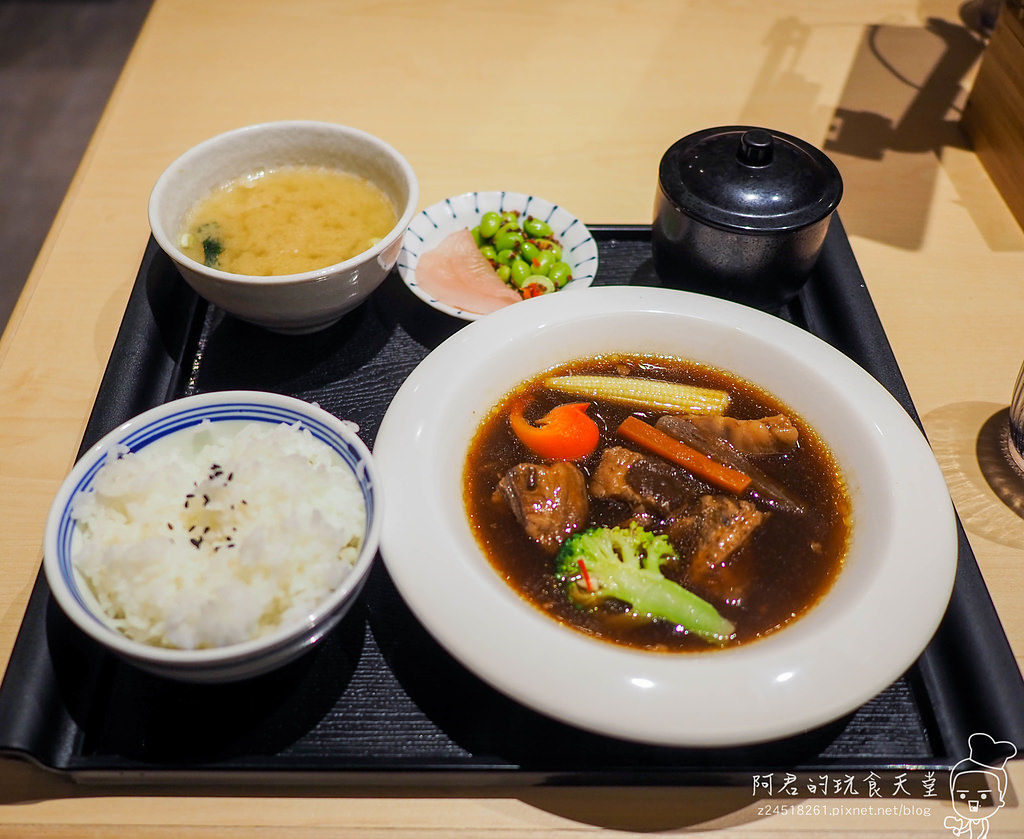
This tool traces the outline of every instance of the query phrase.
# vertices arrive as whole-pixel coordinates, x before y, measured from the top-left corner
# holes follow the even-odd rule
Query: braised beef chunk
[[[689,515],[675,519],[670,525],[668,534],[671,541],[682,549],[680,555],[687,558],[686,582],[706,596],[714,597],[723,602],[735,603],[742,598],[751,576],[736,566],[735,559],[737,553],[748,541],[770,514],[759,509],[749,501],[723,495],[713,496],[702,496]]]
[[[643,458],[628,471],[627,482],[641,497],[648,508],[663,515],[670,515],[689,505],[707,489],[706,485],[684,469],[677,468],[662,460],[651,458]]]
[[[656,425],[674,437],[681,437],[672,430],[681,423],[689,423],[701,433],[723,440],[739,451],[750,454],[774,454],[791,451],[798,441],[799,431],[788,417],[780,414],[759,419],[741,419],[718,415],[663,416]]]
[[[651,513],[665,516],[688,506],[708,488],[690,473],[659,459],[647,457],[624,447],[613,446],[605,449],[590,479],[590,492],[596,498],[608,498],[626,502],[636,514]]]
[[[568,536],[587,523],[589,504],[585,476],[576,465],[566,462],[557,462],[548,466],[530,463],[520,463],[510,469],[498,482],[497,493],[506,499],[513,513],[530,538],[550,552],[555,552]]]
[[[630,467],[642,460],[643,456],[625,447],[613,446],[605,449],[597,466],[592,473],[590,481],[590,492],[595,498],[617,500],[626,503],[636,512],[641,512],[644,508],[643,498],[627,483],[627,474]]]
[[[700,424],[701,416],[662,416],[656,423],[656,427],[670,436],[702,452],[715,460],[747,475],[752,480],[747,493],[771,508],[790,513],[802,515],[808,507],[799,492],[765,473],[753,460],[756,453],[751,451],[741,451],[730,442],[714,433],[715,423],[723,418],[711,417],[712,423],[704,425]],[[791,426],[790,420],[781,414],[761,420],[739,421],[732,419],[732,423],[749,422],[756,426],[767,422],[781,430],[782,426]],[[764,441],[760,454],[780,453],[785,443],[779,442],[779,451],[771,452],[768,442]],[[795,447],[798,431],[793,426],[791,438]],[[787,439],[791,436],[786,434],[780,440]]]

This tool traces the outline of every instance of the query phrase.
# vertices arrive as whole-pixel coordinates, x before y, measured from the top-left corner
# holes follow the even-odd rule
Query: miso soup
[[[387,195],[370,180],[346,172],[313,166],[293,166],[270,171],[260,170],[229,182],[196,204],[187,216],[179,242],[184,254],[198,262],[230,273],[264,276],[299,273],[323,268],[351,258],[378,243],[396,225],[397,211]]]

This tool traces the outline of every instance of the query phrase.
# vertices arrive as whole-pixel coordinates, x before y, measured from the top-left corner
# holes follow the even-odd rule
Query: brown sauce
[[[585,373],[630,375],[725,389],[732,395],[727,415],[742,419],[784,414],[799,428],[799,444],[787,453],[755,456],[757,467],[806,500],[803,514],[774,509],[745,545],[728,559],[728,574],[737,579],[726,595],[721,584],[708,593],[688,580],[683,550],[678,564],[663,568],[663,573],[706,599],[736,625],[736,636],[725,645],[732,646],[763,637],[804,614],[829,589],[841,569],[848,543],[850,504],[846,488],[827,447],[803,420],[765,391],[722,371],[676,359],[632,355],[599,357],[553,367],[509,393],[483,421],[471,445],[464,470],[464,501],[475,536],[498,573],[524,598],[554,618],[581,631],[625,646],[668,651],[692,651],[718,648],[666,621],[639,621],[612,604],[593,611],[581,610],[569,600],[553,572],[555,558],[527,536],[506,501],[494,492],[500,478],[517,463],[542,461],[522,445],[509,428],[508,413],[514,400],[529,394],[536,416],[562,403],[581,400],[551,391],[541,383],[547,376]],[[588,413],[599,425],[603,437],[597,451],[578,463],[588,478],[606,446],[624,446],[641,452],[641,448],[620,438],[614,429],[632,412],[653,424],[660,415],[609,402],[593,400]],[[591,498],[589,525],[618,525],[631,519],[631,509],[620,501]]]

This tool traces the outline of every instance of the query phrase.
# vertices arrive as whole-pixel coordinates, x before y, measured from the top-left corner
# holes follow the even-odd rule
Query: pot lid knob
[[[757,167],[769,165],[772,161],[774,141],[771,133],[763,129],[756,128],[747,131],[742,135],[737,157],[741,163],[747,166]]]

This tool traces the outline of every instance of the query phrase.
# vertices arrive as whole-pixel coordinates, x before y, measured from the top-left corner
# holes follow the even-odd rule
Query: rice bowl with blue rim
[[[317,642],[343,616],[360,591],[375,555],[381,526],[381,514],[378,482],[368,449],[349,425],[314,405],[286,396],[261,392],[233,391],[188,397],[156,407],[120,425],[83,454],[59,490],[47,521],[44,551],[44,571],[56,601],[77,626],[96,641],[140,667],[165,676],[193,681],[225,681],[257,675],[291,660]],[[340,580],[310,608],[304,608],[259,637],[196,649],[177,649],[134,640],[116,629],[76,564],[84,536],[75,518],[75,506],[94,491],[104,466],[129,450],[143,457],[151,446],[179,446],[185,435],[216,431],[216,440],[224,440],[250,428],[258,446],[265,430],[294,430],[339,468],[325,479],[333,482],[340,475],[350,475],[355,495],[344,496],[363,509],[363,518],[356,549],[347,554],[351,564],[346,573],[333,572]],[[129,543],[125,553],[129,562],[139,562],[141,551]],[[254,497],[253,515],[267,515]],[[315,508],[317,499],[311,498],[304,503]],[[163,527],[163,518],[147,526]],[[294,531],[287,531],[284,538],[294,538]],[[323,519],[321,510],[313,514]]]

